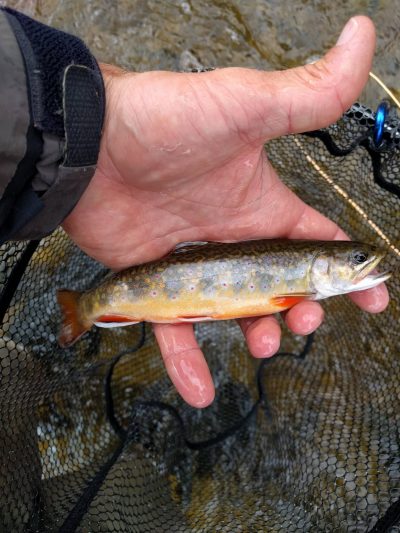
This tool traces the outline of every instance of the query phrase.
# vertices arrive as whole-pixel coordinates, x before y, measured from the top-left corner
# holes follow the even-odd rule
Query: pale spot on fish
[[[156,292],[158,291],[155,290],[151,291],[151,295],[152,297],[156,297],[158,293]]]
[[[253,162],[252,164],[250,160],[246,160],[244,163],[245,166],[249,168],[253,168]]]

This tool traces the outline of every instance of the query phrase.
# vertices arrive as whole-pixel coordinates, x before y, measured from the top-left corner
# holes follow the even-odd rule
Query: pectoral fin
[[[310,299],[316,294],[313,293],[293,293],[287,294],[277,295],[271,298],[271,304],[283,309],[282,310],[290,308],[299,303],[305,300]]]

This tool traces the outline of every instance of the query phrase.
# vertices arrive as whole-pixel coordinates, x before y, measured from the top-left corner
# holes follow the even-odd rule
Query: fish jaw
[[[379,273],[371,274],[366,276],[360,280],[352,284],[345,293],[351,292],[355,292],[364,290],[369,289],[375,287],[389,279],[391,276],[391,272],[385,272],[378,274]]]
[[[325,291],[320,291],[311,299],[316,300],[326,299],[327,298],[333,296],[366,290],[377,286],[389,279],[391,276],[391,272],[385,272],[380,274],[376,273],[374,274],[370,274],[361,279],[350,284],[346,287],[343,287],[339,289],[334,289],[330,288]]]

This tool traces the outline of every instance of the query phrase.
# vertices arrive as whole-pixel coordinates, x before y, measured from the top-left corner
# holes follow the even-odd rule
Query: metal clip
[[[379,105],[376,112],[375,117],[375,122],[374,126],[373,137],[374,143],[376,148],[378,148],[382,145],[385,121],[389,111],[389,106],[388,102],[384,100]]]

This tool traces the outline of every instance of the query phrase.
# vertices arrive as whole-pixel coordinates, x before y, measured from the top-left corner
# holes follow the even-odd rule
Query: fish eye
[[[364,263],[368,258],[368,253],[361,251],[354,251],[351,256],[351,260],[353,263],[358,265]]]

